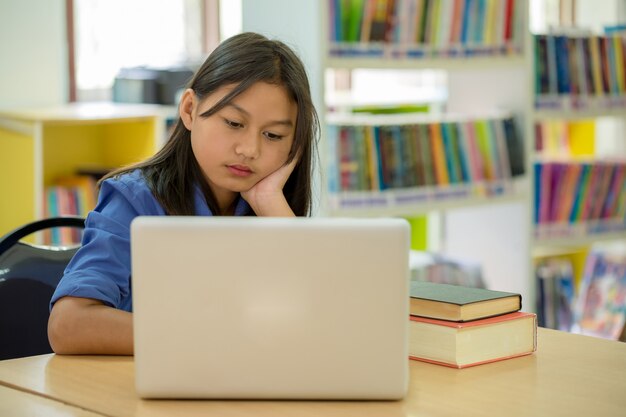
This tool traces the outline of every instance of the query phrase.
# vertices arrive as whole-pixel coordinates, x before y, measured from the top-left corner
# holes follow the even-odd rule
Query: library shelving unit
[[[154,153],[164,141],[164,110],[158,106],[104,103],[100,104],[71,104],[45,108],[17,109],[0,111],[0,189],[2,193],[0,208],[0,235],[29,222],[44,217],[44,188],[53,185],[58,178],[75,174],[78,170],[111,169],[138,161]]]
[[[581,29],[574,32],[571,28],[566,32],[556,31],[534,35],[534,105],[530,112],[530,131],[534,134],[533,143],[541,144],[542,150],[531,149],[533,157],[537,156],[532,174],[535,191],[533,199],[535,231],[534,246],[587,246],[596,241],[626,239],[624,169],[626,162],[626,136],[624,132],[626,117],[626,70],[625,66],[626,34],[595,33]],[[570,152],[567,148],[569,142],[576,142],[587,148],[584,152]],[[570,213],[555,213],[554,207],[572,206]],[[582,124],[591,126],[585,130],[569,127]],[[599,124],[611,126],[609,130],[597,128]],[[599,152],[595,147],[603,147]],[[576,134],[572,131],[583,131]]]
[[[532,167],[530,173],[534,191],[531,196],[531,207],[533,211],[533,231],[531,235],[533,270],[537,270],[538,293],[542,294],[537,309],[552,322],[550,327],[561,327],[568,319],[567,294],[574,297],[578,308],[584,297],[581,286],[590,248],[626,241],[626,190],[624,179],[626,160],[626,94],[626,34],[610,33],[605,28],[625,19],[624,10],[614,1],[601,2],[577,1],[576,5],[577,27],[553,28],[537,31],[532,37],[533,52],[531,70],[533,78],[530,88],[534,93],[528,119],[531,144],[529,151]],[[551,271],[547,282],[540,272],[539,265],[545,264],[547,258],[567,273]],[[573,293],[567,287],[568,276],[575,283]],[[598,301],[604,296],[596,294]]]
[[[409,217],[427,213],[434,209],[441,210],[482,205],[486,203],[523,200],[523,194],[516,190],[516,183],[508,173],[511,169],[507,153],[506,135],[514,129],[514,119],[506,111],[476,114],[439,114],[347,115],[329,114],[326,119],[330,156],[326,171],[329,180],[326,211],[331,215],[348,216],[396,215]],[[484,161],[492,171],[490,177],[484,176],[478,161],[481,150],[490,151]],[[440,171],[441,165],[446,165],[444,180]],[[437,153],[438,144],[443,144],[441,154]],[[482,150],[479,145],[488,145]]]
[[[242,0],[243,30],[256,31],[282,40],[295,47],[307,67],[322,126],[320,150],[323,179],[319,183],[322,215],[339,216],[412,216],[435,213],[441,238],[432,238],[432,248],[481,262],[488,286],[521,293],[525,301],[525,309],[533,310],[533,285],[530,279],[530,230],[529,162],[527,156],[529,142],[527,117],[532,97],[529,90],[530,38],[527,28],[527,0],[487,2],[491,8],[480,27],[503,17],[507,7],[512,6],[519,17],[518,25],[515,29],[515,42],[494,49],[492,44],[445,54],[412,50],[404,53],[393,51],[394,45],[374,45],[374,51],[368,49],[371,45],[346,45],[333,40],[334,4],[394,4],[386,1],[343,2],[328,0],[316,2],[294,2],[287,0],[256,1]],[[384,189],[385,201],[381,207],[357,203],[361,199],[366,201],[382,191],[358,191],[345,194],[345,199],[358,201],[343,207],[332,202],[343,197],[332,193],[328,185],[329,168],[334,164],[332,117],[326,111],[325,83],[327,70],[360,68],[383,69],[433,69],[446,71],[448,80],[448,100],[445,111],[454,114],[487,114],[494,111],[505,111],[513,115],[523,141],[524,174],[509,181],[506,193],[490,195],[461,192],[441,193],[445,197],[406,204],[388,203],[397,200],[416,200],[425,189]],[[446,7],[466,2],[431,2],[433,7]],[[438,187],[433,191],[449,191],[451,187]],[[395,4],[417,4],[429,2],[399,2]],[[448,15],[446,11],[438,10],[439,15]],[[504,36],[496,31],[489,36]]]

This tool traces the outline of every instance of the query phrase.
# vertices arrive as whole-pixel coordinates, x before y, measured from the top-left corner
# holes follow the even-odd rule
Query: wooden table
[[[49,417],[58,416],[91,417],[99,417],[99,414],[88,411],[51,399],[14,389],[9,388],[5,386],[0,386],[0,416],[22,417],[45,416]]]
[[[101,356],[69,356],[45,355],[0,362],[0,387],[5,386],[0,392],[0,415],[30,415],[26,410],[30,407],[58,407],[57,414],[45,413],[40,414],[89,416],[95,413],[110,416],[293,416],[508,416],[626,416],[626,344],[550,330],[539,329],[539,350],[533,355],[460,370],[414,361],[410,362],[410,386],[408,396],[402,401],[254,401],[142,400],[137,397],[134,386],[134,363],[132,357]],[[15,400],[9,394],[15,392]]]

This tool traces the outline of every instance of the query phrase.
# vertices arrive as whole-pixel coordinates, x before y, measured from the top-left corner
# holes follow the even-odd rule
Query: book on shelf
[[[54,183],[46,187],[44,191],[44,217],[69,216],[77,216],[86,217],[89,211],[95,207],[97,195],[97,188],[95,179],[89,175],[72,175],[57,178]],[[43,241],[46,244],[57,245],[71,245],[81,242],[82,230],[75,228],[61,227],[59,228],[52,228],[43,232]]]
[[[428,362],[455,368],[465,368],[531,354],[537,350],[537,322],[535,313],[515,312],[489,318],[466,322],[457,322],[431,319],[414,316],[410,316],[409,331],[409,355],[410,359]]]
[[[551,159],[547,160],[539,160],[534,163],[535,181],[535,195],[534,218],[537,237],[559,237],[624,231],[626,227],[624,220],[626,213],[626,162],[614,160],[575,160],[569,161]]]
[[[469,0],[442,1],[436,0],[327,0],[329,5],[329,26],[330,54],[337,56],[391,57],[398,58],[448,57],[482,55],[503,55],[520,52],[522,48],[526,1],[522,0],[483,1]]]
[[[535,267],[537,295],[536,299],[537,303],[538,326],[565,331],[570,331],[573,323],[573,309],[575,293],[575,289],[574,268],[571,260],[564,257],[551,257],[540,260]]]
[[[479,118],[468,120],[452,116],[430,121],[433,117],[405,116],[396,119],[390,116],[347,117],[329,117],[329,140],[331,144],[331,153],[335,158],[331,162],[329,181],[329,188],[332,192],[349,191],[379,191],[402,188],[477,184],[484,182],[507,182],[514,176],[524,174],[519,162],[511,158],[524,158],[519,149],[521,137],[517,132],[513,119],[509,116]]]
[[[622,247],[616,253],[599,249],[592,250],[588,255],[579,292],[574,309],[574,319],[573,332],[598,337],[614,340],[618,340],[623,336],[626,323],[626,249]]]
[[[519,311],[522,306],[522,298],[520,294],[508,292],[490,290],[483,288],[475,288],[427,282],[411,281],[410,286],[410,314],[414,316],[459,322],[471,321]]]
[[[622,34],[609,31],[602,34],[594,34],[584,30],[556,29],[550,33],[533,35],[533,42],[535,57],[534,73],[536,98],[535,106],[539,109],[554,110],[602,110],[626,107],[626,37]]]

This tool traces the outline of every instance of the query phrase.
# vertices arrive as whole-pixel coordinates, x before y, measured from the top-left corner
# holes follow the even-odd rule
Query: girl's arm
[[[133,332],[132,313],[110,307],[97,300],[84,298],[66,296],[56,301],[51,311],[48,327],[48,336],[52,349],[59,354],[96,354],[133,355]]]
[[[276,217],[291,217],[295,216],[282,191],[285,183],[291,174],[298,161],[296,157],[291,162],[283,166],[254,185],[251,189],[241,193],[241,195],[248,203],[254,211],[257,216]]]

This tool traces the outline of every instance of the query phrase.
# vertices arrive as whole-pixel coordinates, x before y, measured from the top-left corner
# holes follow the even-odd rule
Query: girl
[[[167,144],[148,160],[109,174],[101,181],[98,205],[87,217],[82,246],[70,263],[52,298],[48,330],[51,346],[56,353],[111,354],[133,354],[133,343],[130,264],[130,222],[138,215],[216,215],[307,216],[311,205],[311,178],[313,143],[318,131],[318,120],[311,98],[308,80],[302,62],[284,43],[252,33],[244,33],[226,40],[211,53],[182,95],[179,106],[179,119]]]

